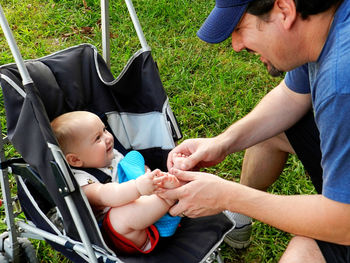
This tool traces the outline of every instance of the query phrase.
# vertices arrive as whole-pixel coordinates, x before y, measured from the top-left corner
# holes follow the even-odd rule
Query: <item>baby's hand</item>
[[[156,184],[153,179],[156,175],[156,170],[152,172],[148,169],[145,174],[138,177],[135,181],[137,190],[139,191],[140,195],[149,195],[153,194],[156,189],[158,188]]]
[[[177,177],[171,174],[161,172],[161,174],[158,173],[158,176],[154,177],[153,181],[154,181],[159,188],[170,189],[172,189],[181,186],[181,184]]]
[[[173,156],[173,167],[177,169],[182,169],[180,168],[184,166],[182,165],[185,161],[188,156],[187,156],[184,154],[178,153],[174,153]]]

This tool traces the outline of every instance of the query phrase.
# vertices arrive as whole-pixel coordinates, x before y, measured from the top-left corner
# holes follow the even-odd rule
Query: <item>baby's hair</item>
[[[74,111],[72,112],[65,113],[57,117],[51,122],[51,126],[55,136],[64,154],[66,154],[70,152],[75,143],[78,138],[76,138],[76,128],[81,124],[85,117],[93,113],[85,111]]]

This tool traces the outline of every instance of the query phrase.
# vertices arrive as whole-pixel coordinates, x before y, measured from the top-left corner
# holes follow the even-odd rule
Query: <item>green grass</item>
[[[220,44],[212,45],[200,41],[196,36],[196,32],[214,5],[214,1],[202,0],[180,0],[176,1],[160,0],[135,0],[134,5],[147,40],[159,68],[162,81],[170,99],[170,103],[181,127],[185,139],[196,137],[209,137],[217,135],[231,124],[245,115],[256,105],[263,96],[281,80],[268,76],[265,69],[258,58],[246,52],[234,53],[229,39]],[[23,57],[27,59],[40,57],[76,44],[85,43],[94,44],[101,52],[100,9],[98,0],[87,0],[88,10],[84,7],[83,0],[6,0],[1,3],[18,44]],[[222,252],[226,263],[235,262],[277,262],[290,239],[290,235],[257,221],[253,225],[252,246],[243,250],[234,250],[222,244]],[[117,76],[132,54],[141,47],[126,7],[123,1],[110,1],[111,25],[111,61],[113,74]],[[305,176],[303,167],[296,158],[291,157],[280,179],[268,191],[278,194],[294,194],[313,193],[313,187]],[[226,179],[238,181],[243,157],[243,152],[229,156],[224,162],[208,170]],[[34,242],[41,262],[68,262],[43,242]],[[0,30],[0,64],[12,63],[13,60],[3,34]],[[4,115],[3,104],[0,104],[1,121],[4,127]],[[9,147],[7,156],[13,156],[16,152]],[[1,224],[0,232],[5,229]]]

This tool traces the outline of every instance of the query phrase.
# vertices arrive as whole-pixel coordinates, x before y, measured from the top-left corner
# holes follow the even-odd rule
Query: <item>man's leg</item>
[[[241,183],[253,188],[266,191],[269,186],[278,179],[285,165],[289,153],[295,153],[284,133],[279,135],[258,144],[246,150],[243,163],[241,175]],[[227,216],[237,224],[234,230],[227,234],[225,238],[225,242],[232,247],[238,249],[247,247],[250,243],[250,239],[252,228],[252,222],[250,217],[237,213],[226,211]]]
[[[326,262],[325,258],[324,258],[320,249],[316,241],[310,238],[295,236],[291,240],[286,250],[281,258],[279,262],[284,263],[314,262],[321,263]]]
[[[286,250],[281,258],[279,262],[282,263],[297,263],[301,262],[320,263],[328,262],[335,263],[346,263],[350,262],[350,246],[340,245],[323,241],[315,240],[305,237],[295,236],[290,241]]]
[[[295,153],[285,134],[281,132],[281,134],[260,143],[246,150],[242,167],[241,178],[240,183],[256,189],[267,191],[265,190],[276,181],[282,172],[289,154],[290,153]]]

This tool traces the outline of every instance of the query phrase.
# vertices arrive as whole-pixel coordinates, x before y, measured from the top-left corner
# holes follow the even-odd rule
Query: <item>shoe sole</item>
[[[240,229],[236,229],[232,230],[232,236],[234,232],[235,239],[230,236],[230,233],[227,233],[229,234],[225,236],[224,241],[227,244],[233,248],[237,249],[241,249],[245,248],[249,246],[251,242],[250,240],[250,236],[252,229],[252,225],[249,225],[245,226]],[[248,239],[245,238],[249,237],[248,238]]]

